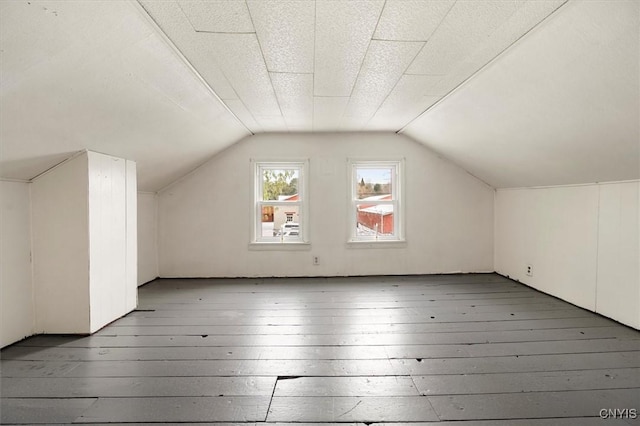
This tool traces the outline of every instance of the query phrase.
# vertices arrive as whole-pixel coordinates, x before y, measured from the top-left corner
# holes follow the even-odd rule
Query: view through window
[[[400,162],[357,161],[352,163],[352,192],[351,219],[352,227],[351,236],[352,240],[397,240],[401,239],[399,210],[400,204],[399,180]]]
[[[256,241],[263,242],[296,242],[303,241],[303,227],[306,226],[303,214],[303,204],[304,198],[302,181],[303,177],[304,163],[256,163]]]

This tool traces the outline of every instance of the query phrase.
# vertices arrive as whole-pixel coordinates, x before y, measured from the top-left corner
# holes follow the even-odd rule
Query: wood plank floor
[[[140,288],[139,309],[89,337],[65,336],[35,336],[1,350],[1,423],[6,424],[113,424],[206,423],[253,424],[370,424],[375,423],[455,426],[608,425],[639,424],[633,413],[640,412],[640,333],[495,274],[349,278],[157,280]],[[617,418],[600,419],[600,409],[637,410],[617,412]]]

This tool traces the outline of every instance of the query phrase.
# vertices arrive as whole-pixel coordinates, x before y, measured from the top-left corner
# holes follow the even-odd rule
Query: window
[[[351,172],[350,177],[351,194],[350,199],[350,240],[355,242],[364,241],[368,242],[385,241],[400,241],[404,239],[402,218],[401,175],[402,161],[350,161]]]
[[[306,241],[307,230],[306,209],[306,193],[304,183],[306,166],[307,162],[255,162],[255,201],[254,242],[263,243],[301,243]]]

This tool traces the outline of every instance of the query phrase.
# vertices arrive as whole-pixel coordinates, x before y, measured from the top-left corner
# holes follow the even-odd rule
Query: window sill
[[[368,249],[372,248],[376,249],[385,248],[406,248],[407,244],[406,240],[351,240],[346,243],[347,248],[364,248]]]
[[[311,250],[311,243],[305,242],[253,242],[249,243],[248,247],[250,251],[307,251]]]

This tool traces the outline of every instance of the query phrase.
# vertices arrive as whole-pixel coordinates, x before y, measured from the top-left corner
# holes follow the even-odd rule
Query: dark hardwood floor
[[[356,424],[417,422],[450,426],[609,425],[637,424],[640,407],[640,332],[624,326],[494,274],[389,277],[278,279],[161,279],[139,288],[139,309],[91,336],[35,336],[1,350],[1,420],[3,424],[110,423],[345,423]],[[609,419],[600,418],[601,409],[608,410]]]

